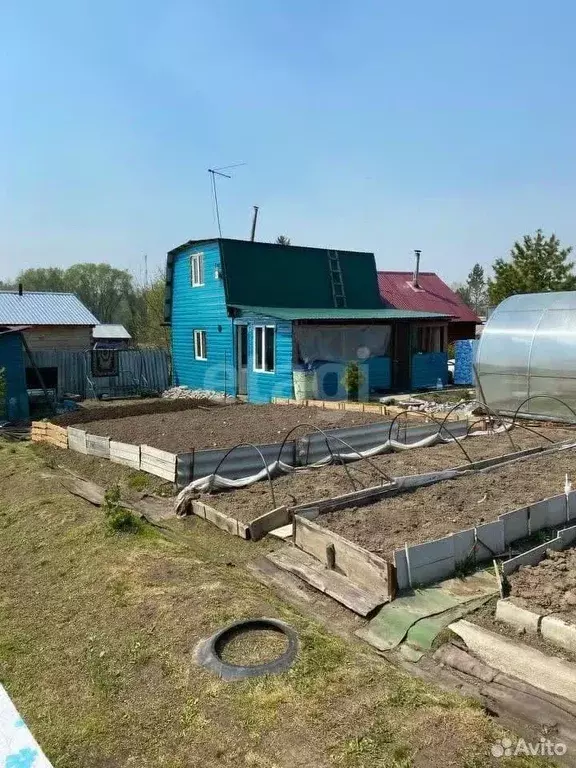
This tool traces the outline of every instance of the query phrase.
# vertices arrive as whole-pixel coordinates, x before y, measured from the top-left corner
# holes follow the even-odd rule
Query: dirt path
[[[295,432],[296,438],[311,431],[310,424],[325,429],[348,427],[386,421],[385,417],[379,415],[320,409],[302,406],[236,404],[227,406],[218,406],[207,409],[191,409],[177,413],[166,412],[86,422],[82,427],[93,434],[108,436],[113,439],[135,444],[146,444],[169,451],[186,453],[194,448],[225,448],[244,442],[263,444],[280,442],[289,430],[299,424],[308,425]]]
[[[347,465],[347,470],[340,466],[334,466],[321,469],[302,471],[274,479],[275,505],[293,505],[336,496],[356,489],[378,485],[385,481],[378,468],[390,476],[413,474],[453,467],[464,463],[468,460],[456,444],[446,444],[388,454],[365,461],[353,462]],[[202,500],[237,519],[247,522],[274,508],[269,485],[266,481],[235,491],[202,495]],[[496,456],[513,451],[508,437],[502,436],[468,438],[463,444],[470,457],[474,460]],[[519,450],[546,444],[541,437],[521,429],[516,429],[512,436],[515,445]],[[546,429],[545,434],[551,439],[558,441],[573,438],[576,443],[576,430]]]
[[[530,459],[485,473],[477,473],[399,495],[365,507],[351,508],[322,515],[317,522],[384,557],[391,558],[394,549],[403,547],[405,543],[413,544],[437,538],[496,518],[500,514],[556,494],[563,492],[566,474],[576,480],[576,449],[544,457]]]

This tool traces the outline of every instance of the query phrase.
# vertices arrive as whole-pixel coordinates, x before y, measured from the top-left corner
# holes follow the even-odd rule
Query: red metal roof
[[[451,316],[451,322],[460,322],[481,323],[480,319],[462,300],[459,296],[442,281],[434,272],[420,272],[419,277],[419,289],[413,288],[413,272],[398,272],[378,271],[378,283],[380,294],[385,303],[396,309],[400,309],[433,312]]]

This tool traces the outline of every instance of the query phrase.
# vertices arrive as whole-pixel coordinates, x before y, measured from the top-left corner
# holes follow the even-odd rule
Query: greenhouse
[[[476,368],[478,383],[478,394],[492,409],[505,413],[514,413],[519,409],[521,414],[576,422],[576,292],[550,292],[548,293],[515,295],[503,301],[491,315],[483,332],[477,349]]]

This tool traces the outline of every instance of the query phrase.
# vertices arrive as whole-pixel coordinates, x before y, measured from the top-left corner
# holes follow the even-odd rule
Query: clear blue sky
[[[379,0],[137,0],[3,0],[0,11],[0,277],[11,277],[21,267],[103,260],[138,273],[145,252],[151,267],[162,264],[167,250],[188,239],[216,234],[207,168],[245,161],[220,187],[223,235],[248,237],[253,203],[261,206],[258,239],[269,240],[285,233],[297,244],[375,251],[379,268],[412,268],[412,248],[423,249],[422,268],[438,271],[447,281],[462,280],[476,260],[486,265],[507,252],[515,237],[541,227],[576,245],[576,121],[574,36],[576,8],[571,1],[486,0],[482,3],[418,0],[408,3]]]

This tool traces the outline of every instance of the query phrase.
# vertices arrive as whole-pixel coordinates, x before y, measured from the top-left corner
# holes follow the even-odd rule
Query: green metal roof
[[[254,314],[284,320],[408,320],[427,319],[436,320],[445,319],[449,316],[439,314],[419,311],[391,309],[384,308],[380,309],[366,309],[332,308],[321,309],[317,308],[286,308],[240,305],[230,305],[235,309],[239,310],[244,314]]]
[[[287,308],[333,308],[335,303],[329,256],[330,251],[325,248],[312,248],[293,245],[287,246],[276,244],[224,239],[220,243],[228,305],[257,305],[264,304]],[[346,306],[365,309],[381,306],[374,255],[369,253],[338,250],[338,261]]]

